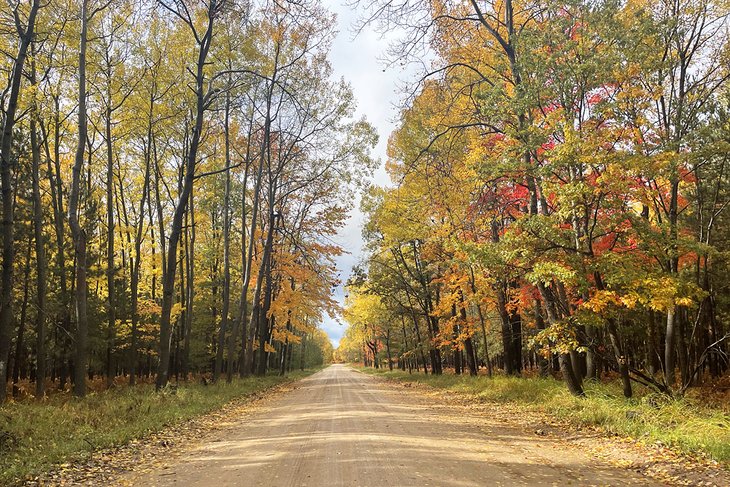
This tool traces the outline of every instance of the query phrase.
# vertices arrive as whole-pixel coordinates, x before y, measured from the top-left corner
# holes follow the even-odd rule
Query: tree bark
[[[259,351],[258,356],[257,371],[257,375],[262,376],[266,374],[268,359],[268,352],[265,345],[269,342],[270,334],[270,328],[269,324],[268,311],[271,305],[273,292],[272,267],[274,230],[279,216],[274,212],[272,207],[274,202],[273,189],[270,185],[269,209],[270,207],[269,225],[262,258],[262,271],[265,281],[264,297],[263,302],[258,314]]]
[[[13,199],[14,201],[12,148],[13,140],[13,132],[15,124],[24,66],[28,49],[33,39],[36,16],[40,7],[39,0],[33,0],[28,16],[27,25],[23,26],[16,20],[16,30],[20,40],[18,50],[10,79],[10,86],[0,148],[0,193],[2,197],[2,235],[3,239],[2,258],[2,270],[0,278],[0,378],[3,382],[0,388],[0,404],[5,401],[6,395],[5,381],[7,376],[8,362],[13,320],[13,274],[15,249],[14,244],[14,228]]]
[[[266,158],[266,150],[269,144],[271,127],[271,114],[273,91],[273,83],[276,78],[276,63],[272,80],[267,91],[265,116],[256,179],[254,186],[251,222],[248,245],[245,258],[244,279],[241,294],[241,309],[240,318],[242,325],[242,350],[240,362],[240,376],[246,376],[254,367],[249,368],[249,362],[253,365],[253,340],[256,334],[260,301],[260,294],[263,276],[259,268],[250,319],[247,313],[247,299],[253,267],[253,256],[256,232],[258,225],[258,216],[260,204],[260,197],[263,174]],[[250,126],[249,131],[249,146],[252,131]],[[248,333],[249,329],[251,336],[249,340]],[[245,193],[243,196],[245,209]],[[278,50],[276,59],[278,63]],[[250,326],[247,327],[247,319]]]
[[[218,9],[218,4],[215,0],[211,0],[208,5],[206,33],[200,38],[195,78],[196,110],[195,123],[189,145],[184,172],[184,178],[182,190],[175,208],[172,221],[167,252],[167,264],[163,274],[163,296],[160,323],[160,352],[156,383],[157,390],[167,385],[169,377],[170,343],[172,337],[171,330],[171,313],[173,302],[177,261],[177,249],[181,237],[183,217],[187,209],[194,182],[198,150],[203,127],[204,117],[206,109],[205,91],[205,67],[207,63],[207,58],[213,35],[213,27]],[[195,30],[191,20],[190,28]]]
[[[20,374],[23,358],[25,356],[24,349],[25,344],[24,340],[27,316],[27,308],[29,299],[30,263],[31,252],[33,247],[33,239],[29,238],[28,243],[24,267],[23,294],[23,298],[21,308],[21,312],[16,339],[16,346],[14,356],[14,361],[12,373],[12,393],[13,397],[17,397],[19,393],[18,385],[21,374]]]
[[[241,209],[241,229],[242,239],[241,243],[242,283],[241,292],[239,298],[239,313],[234,321],[233,328],[229,338],[228,347],[227,382],[232,382],[236,357],[238,358],[238,371],[240,376],[245,373],[247,353],[247,308],[248,288],[250,280],[250,273],[253,236],[253,230],[256,226],[255,220],[251,223],[249,240],[247,241],[246,221],[247,217],[246,204],[246,193],[247,189],[250,163],[251,140],[253,128],[253,114],[249,126],[246,150]],[[236,355],[236,343],[238,339],[238,330],[240,326],[242,336],[240,353]],[[258,205],[258,198],[254,194],[254,206]]]
[[[38,115],[38,107],[35,101],[32,108],[30,127],[30,133],[32,156],[32,183],[33,205],[33,221],[36,261],[36,303],[37,307],[36,324],[36,372],[35,395],[39,400],[45,395],[46,360],[46,303],[47,285],[46,281],[47,271],[47,262],[45,250],[45,241],[43,231],[44,216],[40,188],[40,165],[41,149],[38,137],[37,125]],[[35,61],[32,61],[31,77],[33,85],[36,85]]]
[[[467,360],[470,375],[475,377],[478,373],[478,369],[477,365],[476,356],[471,336],[469,336],[465,339],[464,343]],[[467,320],[467,314],[464,301],[463,293],[461,293],[461,301],[460,316],[462,321],[466,326]]]
[[[86,59],[88,28],[88,6],[89,0],[82,0],[81,7],[81,27],[79,57],[78,106],[78,138],[72,174],[72,184],[69,199],[69,223],[74,244],[75,271],[75,282],[74,291],[76,318],[75,350],[74,363],[74,395],[81,397],[86,393],[87,358],[88,350],[87,285],[86,269],[87,265],[87,236],[79,221],[79,214],[81,183],[81,176],[83,168],[87,135],[86,80]]]
[[[230,91],[226,92],[224,129],[225,139],[225,167],[228,168],[225,172],[225,181],[223,211],[223,242],[224,250],[222,303],[221,318],[218,339],[218,347],[216,351],[216,356],[214,372],[214,381],[218,380],[222,369],[225,341],[225,336],[228,326],[228,318],[230,302],[230,206],[231,179],[230,170],[231,163],[230,148]],[[232,334],[235,336],[235,326]],[[229,353],[229,360],[233,359]]]
[[[106,384],[108,388],[112,385],[114,376],[112,357],[115,337],[116,315],[115,263],[114,258],[115,247],[114,226],[114,187],[112,125],[111,94],[110,80],[107,80],[107,106],[105,112],[105,130],[107,165],[106,181],[107,243],[107,250],[106,273],[108,300],[106,350]]]

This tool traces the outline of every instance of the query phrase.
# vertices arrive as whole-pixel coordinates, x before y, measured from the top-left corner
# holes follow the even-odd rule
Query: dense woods
[[[368,154],[377,137],[366,121],[354,119],[354,98],[347,83],[333,79],[327,53],[334,35],[334,18],[317,2],[210,0],[17,0],[0,6],[1,68],[7,79],[2,91],[2,269],[0,319],[0,375],[14,387],[0,387],[0,396],[33,393],[37,398],[60,387],[83,397],[90,379],[106,386],[155,378],[159,389],[173,377],[185,380],[193,373],[211,373],[214,380],[315,366],[332,356],[330,341],[317,327],[324,315],[337,311],[330,290],[339,282],[333,259],[343,251],[331,240],[346,219],[353,192],[374,166]],[[22,389],[34,381],[34,391]]]
[[[584,395],[583,382],[610,375],[622,381],[624,396],[631,397],[633,382],[670,395],[727,375],[730,307],[728,283],[730,112],[728,3],[714,0],[606,1],[470,1],[429,2],[369,1],[370,21],[384,28],[399,26],[406,33],[390,53],[400,62],[416,61],[427,50],[422,81],[415,86],[389,144],[390,188],[373,188],[363,202],[368,256],[349,280],[346,317],[350,325],[339,349],[342,359],[440,374],[448,366],[457,373],[522,374],[526,370],[560,374],[572,394]]]

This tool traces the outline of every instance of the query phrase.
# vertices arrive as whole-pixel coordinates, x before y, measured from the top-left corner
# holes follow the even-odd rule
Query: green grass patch
[[[635,386],[635,397],[630,399],[623,398],[619,384],[585,382],[586,398],[578,398],[571,395],[562,382],[551,378],[523,378],[496,376],[492,378],[449,375],[435,376],[397,371],[391,371],[358,368],[364,372],[380,375],[393,380],[422,383],[436,388],[469,395],[482,402],[507,403],[549,415],[577,426],[597,427],[603,431],[645,440],[653,443],[658,442],[690,454],[705,454],[726,465],[730,464],[730,415],[719,405],[711,405],[698,399],[685,397],[669,398]]]
[[[152,385],[138,385],[89,394],[83,399],[73,398],[66,394],[57,394],[43,402],[27,401],[6,404],[0,407],[0,486],[50,470],[53,465],[83,459],[95,450],[121,445],[131,440],[217,409],[229,402],[311,374],[316,370],[301,372],[295,372],[286,377],[275,375],[236,379],[229,385],[224,380],[216,384],[180,383],[175,391],[172,387],[157,393]]]

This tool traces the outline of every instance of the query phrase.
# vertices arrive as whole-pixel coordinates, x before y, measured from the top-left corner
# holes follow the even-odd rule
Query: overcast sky
[[[379,137],[379,142],[373,153],[374,157],[381,160],[381,165],[374,178],[375,183],[381,185],[387,184],[389,180],[383,168],[386,156],[386,148],[388,137],[395,127],[394,122],[398,113],[395,106],[400,98],[396,88],[404,77],[403,71],[398,68],[386,69],[381,60],[389,42],[371,29],[367,29],[359,34],[354,40],[351,28],[352,23],[357,20],[358,13],[351,8],[342,5],[342,0],[324,0],[324,5],[337,15],[339,33],[333,45],[330,57],[336,78],[342,77],[351,84],[358,104],[358,116],[365,115],[367,119],[377,130]],[[338,259],[338,266],[342,282],[346,281],[354,264],[358,262],[362,249],[362,215],[357,204],[346,226],[338,235],[337,241],[348,253]],[[345,324],[326,318],[322,326],[336,348],[345,330]],[[336,291],[336,298],[342,304],[344,300],[344,292],[341,286]]]

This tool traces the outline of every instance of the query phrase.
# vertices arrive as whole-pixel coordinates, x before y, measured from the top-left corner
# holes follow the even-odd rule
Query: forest
[[[730,31],[730,3],[726,0],[5,0],[0,8],[0,378],[0,485],[367,485],[375,479],[395,485],[647,485],[654,480],[673,485],[730,485]]]
[[[368,3],[371,21],[384,30],[396,26],[406,32],[389,53],[395,62],[420,64],[424,76],[411,91],[389,142],[387,170],[393,184],[370,188],[362,203],[367,254],[348,281],[345,317],[350,325],[337,353],[342,360],[424,373],[489,374],[559,376],[573,395],[584,396],[586,381],[615,377],[626,397],[631,397],[637,384],[660,395],[681,395],[692,387],[728,379],[730,298],[728,253],[730,188],[730,52],[727,2],[711,0],[475,1],[416,2],[375,0]]]
[[[0,281],[0,373],[8,387],[0,387],[0,403],[10,396],[40,398],[59,390],[83,396],[89,391],[154,380],[157,389],[199,373],[214,381],[252,374],[285,373],[330,361],[333,346],[318,324],[338,309],[331,293],[339,280],[334,260],[343,250],[332,240],[347,218],[354,192],[376,166],[369,153],[378,136],[365,120],[354,117],[354,96],[348,83],[334,78],[327,54],[335,34],[335,18],[317,2],[218,0],[16,0],[0,5],[1,68],[5,81],[1,94],[2,277]]]

